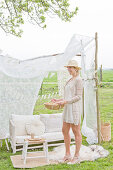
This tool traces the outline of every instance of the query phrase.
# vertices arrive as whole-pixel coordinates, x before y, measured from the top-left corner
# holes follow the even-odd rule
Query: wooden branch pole
[[[83,93],[82,97],[83,103],[83,120],[84,118],[84,87],[83,89]]]
[[[100,82],[102,82],[102,66],[101,64],[100,71]]]
[[[97,73],[98,69],[97,59],[98,47],[98,42],[97,31],[95,34],[95,46],[96,44],[95,51],[95,76],[96,80],[95,78],[96,82],[96,90],[97,88],[96,93],[96,99],[97,113],[97,123],[98,137],[98,142],[100,145],[101,141],[101,126],[100,122],[101,124],[100,119],[99,105],[98,92],[98,71]]]

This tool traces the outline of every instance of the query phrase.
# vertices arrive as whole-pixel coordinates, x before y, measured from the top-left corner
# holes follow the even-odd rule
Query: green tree
[[[21,27],[22,24],[24,24],[25,19],[24,15],[27,15],[28,20],[29,20],[34,24],[39,24],[37,25],[43,28],[46,28],[46,19],[48,15],[50,17],[56,15],[62,20],[65,21],[70,21],[73,16],[77,14],[78,8],[79,7],[75,7],[75,10],[71,11],[69,10],[70,4],[69,5],[69,0],[0,0],[0,27],[7,33],[13,34],[13,35],[17,36],[21,36],[22,32],[23,32],[20,27]]]

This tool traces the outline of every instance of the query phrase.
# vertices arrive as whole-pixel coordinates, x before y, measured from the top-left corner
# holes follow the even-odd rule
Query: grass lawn
[[[37,170],[73,170],[77,169],[82,170],[105,170],[113,170],[113,86],[106,84],[108,85],[103,85],[103,87],[101,88],[99,88],[99,101],[100,107],[101,119],[104,121],[110,121],[111,123],[111,141],[107,142],[102,142],[101,145],[110,152],[109,156],[105,158],[101,158],[93,162],[89,162],[87,161],[83,162],[79,165],[69,165],[65,164],[53,165],[46,166],[34,168],[32,169]],[[7,152],[5,144],[3,142],[3,146],[4,147],[0,148],[0,170],[10,170],[14,169],[11,162],[10,157],[10,155],[13,155],[11,150],[11,148],[9,152]],[[39,114],[41,110],[41,113],[47,113],[47,110],[50,114],[54,112],[53,111],[44,109],[43,108],[40,103],[40,106],[37,100],[36,106],[35,104],[34,114]],[[113,81],[113,71],[103,71],[103,81]],[[56,82],[56,74],[54,77],[49,79],[49,81],[47,78],[43,80],[45,81],[52,82],[50,81]],[[57,88],[56,85],[51,85],[52,89],[51,89],[49,85],[48,86],[49,89],[54,91]],[[84,145],[88,145],[88,143],[86,141],[84,135],[83,138],[82,144]],[[42,93],[47,94],[48,92],[45,87],[45,84]],[[16,155],[21,154],[21,152],[17,152]],[[52,150],[52,148],[49,148],[49,150]],[[45,100],[42,101],[45,102]],[[61,109],[60,112],[62,111]],[[37,107],[38,105],[38,109]],[[55,112],[57,112],[56,110]],[[41,101],[40,102],[41,104]]]
[[[105,82],[113,82],[113,69],[109,70],[103,70],[102,73],[102,81]]]

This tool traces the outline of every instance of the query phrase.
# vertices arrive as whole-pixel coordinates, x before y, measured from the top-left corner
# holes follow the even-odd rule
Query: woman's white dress
[[[82,78],[79,76],[76,77],[76,78],[68,80],[65,85],[64,88],[64,100],[68,101],[67,102],[67,104],[65,104],[63,112],[63,116],[62,117],[64,122],[71,123],[77,125],[80,123],[81,123],[81,119],[82,107],[82,99],[83,85]]]

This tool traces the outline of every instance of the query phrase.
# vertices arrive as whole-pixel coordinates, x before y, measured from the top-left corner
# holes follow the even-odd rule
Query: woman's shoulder
[[[72,78],[68,78],[66,81],[64,86],[66,86],[69,82],[71,79]]]
[[[83,82],[82,77],[78,76],[77,76],[75,82],[76,87],[77,86],[81,86],[82,87],[83,86]]]
[[[75,80],[78,81],[82,81],[82,77],[81,76],[77,76]]]

